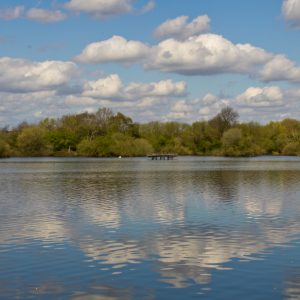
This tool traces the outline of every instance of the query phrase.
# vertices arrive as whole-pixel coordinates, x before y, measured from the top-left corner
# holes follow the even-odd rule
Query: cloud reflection
[[[0,195],[11,198],[11,202],[1,202],[6,208],[6,215],[2,210],[0,222],[0,244],[18,243],[22,244],[31,239],[39,240],[45,243],[71,242],[84,256],[86,261],[100,268],[106,268],[110,274],[117,272],[122,274],[124,268],[134,265],[136,269],[145,262],[151,262],[161,281],[177,288],[187,287],[192,282],[199,284],[207,284],[211,282],[212,270],[223,270],[228,262],[237,259],[241,261],[258,259],[258,255],[266,253],[271,247],[286,244],[299,235],[299,217],[300,209],[298,203],[300,192],[298,185],[300,173],[296,171],[259,171],[218,170],[178,171],[174,170],[158,171],[151,169],[147,172],[138,170],[126,170],[126,165],[115,165],[109,171],[87,172],[92,166],[85,166],[83,171],[76,170],[77,166],[72,166],[72,173],[69,165],[64,168],[60,165],[57,173],[33,175],[36,173],[13,174],[15,178],[0,179],[7,182],[6,188],[0,191]],[[297,294],[298,285],[288,284],[286,293]]]

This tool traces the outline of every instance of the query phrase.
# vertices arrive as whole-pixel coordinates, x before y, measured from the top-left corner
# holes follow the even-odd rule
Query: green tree
[[[113,118],[113,113],[111,109],[107,108],[101,108],[95,113],[96,123],[97,121],[97,126],[100,135],[104,135],[107,133],[111,119]]]
[[[220,137],[222,136],[224,132],[237,124],[238,118],[239,116],[237,112],[232,108],[228,106],[224,108],[223,108],[220,113],[219,113],[212,119],[209,122],[212,127],[216,128],[218,132]]]
[[[192,124],[192,128],[193,132],[195,146],[197,151],[197,154],[203,154],[207,155],[212,153],[217,150],[221,147],[221,143],[220,136],[218,131],[215,127],[211,126],[211,122],[202,121],[200,122],[196,122]]]
[[[224,132],[222,139],[222,143],[224,147],[238,147],[241,141],[242,137],[242,130],[239,128],[232,128]]]
[[[242,139],[242,130],[238,128],[231,128],[224,132],[223,137],[222,135],[223,154],[227,156],[235,156],[240,155],[240,143]]]
[[[10,155],[10,147],[4,140],[0,139],[0,158],[9,157]]]
[[[119,112],[118,113],[110,118],[109,128],[111,133],[117,132],[125,134],[129,134],[132,135],[134,128],[134,124],[131,118],[126,116],[123,114]]]
[[[76,151],[76,147],[78,142],[79,142],[79,137],[75,134],[77,133],[64,128],[58,128],[58,129],[51,131],[47,134],[47,139],[51,145],[54,152],[60,152],[64,153],[74,151]]]
[[[123,156],[127,157],[136,156],[144,156],[148,154],[153,152],[153,148],[149,142],[147,140],[143,139],[136,139],[130,136],[122,134],[123,133],[114,133],[111,137],[112,141],[111,146],[111,151],[114,156]]]
[[[17,141],[17,145],[19,150],[23,155],[38,156],[44,155],[48,155],[51,153],[51,149],[47,143],[46,136],[46,130],[37,126],[31,126],[29,127],[25,127],[18,136]]]
[[[77,146],[77,153],[81,156],[88,156],[95,157],[99,156],[99,151],[98,147],[97,142],[96,140],[91,140],[87,138],[84,138]]]
[[[285,146],[287,142],[286,139],[285,132],[284,128],[280,122],[270,122],[270,123],[264,126],[263,128],[263,132],[264,140],[262,145],[264,149],[265,149],[267,154],[280,154]]]
[[[292,119],[286,119],[282,121],[281,124],[283,126],[285,138],[286,138],[287,142],[292,143],[290,142],[294,142],[296,143],[300,142],[300,123],[298,120]]]
[[[300,154],[300,143],[298,142],[291,142],[289,143],[284,147],[282,152],[283,152],[284,155],[291,156],[299,156]]]

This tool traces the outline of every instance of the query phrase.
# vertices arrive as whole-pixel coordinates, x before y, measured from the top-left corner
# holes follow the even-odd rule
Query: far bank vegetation
[[[64,116],[58,119],[45,119],[38,124],[31,124],[23,123],[12,129],[4,128],[0,129],[0,157],[21,156],[79,156],[102,157],[125,156],[123,157],[142,156],[152,153],[176,153],[180,155],[250,156],[267,155],[300,155],[300,121],[293,119],[288,119],[278,122],[271,122],[265,125],[253,122],[247,123],[238,123],[238,113],[229,107],[225,107],[216,116],[207,121],[198,121],[191,124],[176,122],[151,122],[144,124],[135,123],[131,118],[121,113],[113,113],[109,108],[101,108],[95,113],[86,113]]]

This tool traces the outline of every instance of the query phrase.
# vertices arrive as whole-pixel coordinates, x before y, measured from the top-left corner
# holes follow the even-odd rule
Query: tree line
[[[180,155],[247,156],[270,155],[300,155],[300,121],[293,119],[287,119],[262,125],[256,122],[242,123],[238,122],[238,113],[230,107],[225,107],[214,117],[207,121],[198,121],[191,124],[176,122],[151,122],[144,124],[135,123],[131,118],[119,112],[115,113],[107,108],[101,108],[95,113],[84,113],[64,116],[57,119],[46,118],[37,124],[29,124],[24,122],[11,129],[6,127],[0,129],[0,157],[21,156],[79,156],[102,157],[125,156],[123,157],[142,156],[152,153],[176,153]]]

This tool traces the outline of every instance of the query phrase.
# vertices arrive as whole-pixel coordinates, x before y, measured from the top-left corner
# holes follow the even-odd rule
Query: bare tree
[[[238,118],[239,116],[237,112],[232,108],[228,106],[224,108],[223,108],[220,113],[219,113],[212,119],[209,122],[211,126],[216,128],[221,136],[224,132],[232,127],[237,124]]]

